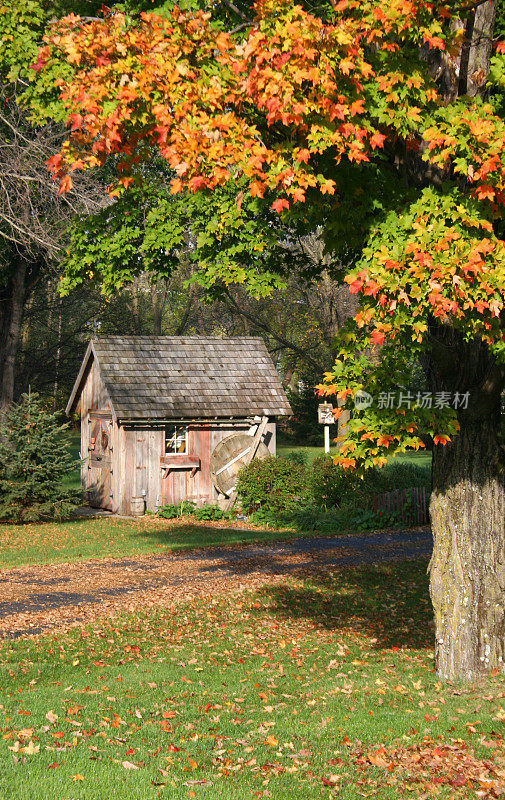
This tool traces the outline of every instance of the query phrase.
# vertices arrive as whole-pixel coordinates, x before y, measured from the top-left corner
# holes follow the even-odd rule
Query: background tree
[[[24,312],[39,281],[54,283],[58,276],[58,265],[68,243],[67,232],[69,223],[77,213],[84,214],[97,210],[105,201],[102,185],[93,178],[86,176],[73,193],[67,196],[58,196],[58,188],[48,175],[45,162],[62,140],[63,129],[51,123],[40,127],[33,127],[11,89],[7,87],[3,91],[0,118],[0,238],[4,241],[0,257],[0,289],[1,293],[0,318],[0,412],[6,409],[13,401],[17,354]]]

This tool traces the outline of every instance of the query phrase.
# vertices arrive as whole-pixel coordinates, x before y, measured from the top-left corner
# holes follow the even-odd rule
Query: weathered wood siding
[[[217,501],[220,495],[213,485],[210,474],[210,456],[217,444],[223,439],[236,432],[249,430],[248,424],[238,422],[223,426],[207,423],[190,425],[188,432],[188,454],[199,456],[200,468],[192,475],[192,469],[162,469],[161,462],[165,452],[165,437],[164,426],[143,429],[118,425],[113,421],[110,428],[111,463],[110,476],[111,503],[106,504],[116,513],[127,516],[131,515],[131,497],[145,496],[147,510],[154,512],[159,505],[166,503],[178,503],[186,499],[198,505]],[[81,453],[82,457],[81,476],[83,491],[96,486],[102,472],[90,465],[90,411],[111,412],[108,397],[96,363],[92,360],[83,381],[78,407],[81,413]],[[272,455],[276,454],[276,430],[275,421],[271,420],[267,427],[265,441]]]
[[[117,489],[117,513],[131,515],[131,497],[145,496],[147,510],[154,511],[161,503],[161,478],[160,459],[163,453],[164,439],[163,429],[142,429],[126,428],[120,425],[118,429],[118,453],[116,461],[117,477],[116,481]]]
[[[83,492],[96,485],[100,478],[101,470],[94,468],[90,466],[90,411],[111,411],[106,391],[102,381],[95,361],[93,360],[85,374],[79,403],[81,415],[81,483]],[[111,466],[112,480],[111,486],[113,487],[114,463],[114,448],[115,424],[112,422],[112,445],[113,449]]]

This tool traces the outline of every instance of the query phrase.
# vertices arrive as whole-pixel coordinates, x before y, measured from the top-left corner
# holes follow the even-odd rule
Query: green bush
[[[235,518],[232,512],[223,510],[214,504],[205,504],[197,508],[194,503],[187,501],[182,501],[178,504],[167,504],[157,508],[156,514],[165,519],[174,519],[186,516],[192,516],[199,521],[217,521],[226,519],[231,520]]]
[[[178,504],[167,504],[157,508],[156,513],[159,516],[165,519],[173,519],[193,514],[195,509],[195,505],[188,501],[183,501]]]
[[[396,489],[405,489],[413,487],[423,487],[429,490],[431,486],[431,470],[429,466],[423,467],[413,464],[401,462],[397,462],[393,460],[381,469],[372,471],[375,475],[375,483],[377,487],[376,491],[383,492],[392,491]]]
[[[273,457],[262,460],[256,459],[240,470],[237,480],[237,496],[243,512],[249,514],[261,510],[274,513],[286,511],[300,503],[305,504],[308,496],[308,477],[307,470],[300,464],[284,458]]]
[[[429,491],[431,479],[429,468],[400,462],[393,462],[380,469],[368,469],[362,477],[354,472],[345,471],[334,464],[331,456],[327,454],[315,459],[310,477],[310,486],[312,502],[320,508],[337,508],[350,503],[356,508],[368,508],[373,501],[374,495],[389,492],[398,489],[408,489],[414,487],[424,487]]]
[[[351,527],[359,531],[369,531],[378,530],[384,528],[388,528],[397,527],[400,523],[399,516],[393,513],[387,513],[380,511],[374,511],[370,509],[353,508],[350,514],[350,519]]]
[[[339,507],[352,481],[356,482],[356,479],[333,463],[333,459],[328,453],[315,458],[310,475],[310,487],[311,497],[315,505],[320,508],[332,508]]]
[[[308,457],[307,453],[302,450],[293,450],[293,451],[282,455],[282,458],[305,467],[308,465]]]
[[[23,523],[66,518],[79,503],[81,498],[79,490],[65,488],[63,484],[76,466],[68,448],[67,424],[59,424],[57,415],[47,411],[37,393],[22,394],[21,401],[7,412],[2,423],[0,442],[0,519],[19,523]]]
[[[205,504],[194,510],[193,515],[198,521],[210,521],[231,520],[235,518],[235,515],[229,511],[225,511],[215,504]]]

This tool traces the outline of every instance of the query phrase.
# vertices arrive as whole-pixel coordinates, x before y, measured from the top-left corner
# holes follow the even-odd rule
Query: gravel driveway
[[[31,566],[0,570],[0,637],[8,638],[35,634],[75,624],[80,624],[121,611],[131,611],[144,607],[169,606],[182,601],[223,592],[254,588],[266,583],[279,583],[291,575],[344,566],[393,561],[431,555],[432,536],[428,528],[415,529],[347,536],[302,538],[271,544],[219,547],[117,559],[105,559],[67,564]]]

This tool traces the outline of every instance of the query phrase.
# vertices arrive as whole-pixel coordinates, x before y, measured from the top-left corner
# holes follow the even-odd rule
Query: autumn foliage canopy
[[[492,92],[487,100],[462,96],[449,103],[436,79],[442,68],[449,77],[462,43],[463,27],[452,24],[461,11],[452,5],[411,0],[340,0],[326,19],[315,16],[291,0],[259,0],[252,26],[227,33],[204,12],[190,13],[176,7],[164,16],[148,12],[135,17],[110,9],[100,20],[84,21],[71,14],[52,26],[33,69],[39,74],[60,59],[71,65],[71,78],[60,81],[69,129],[68,141],[48,164],[66,192],[72,187],[72,172],[114,162],[116,176],[108,189],[114,198],[142,180],[143,166],[157,153],[172,169],[171,193],[210,191],[240,180],[249,194],[262,200],[285,220],[301,219],[310,205],[329,229],[351,209],[362,226],[362,246],[344,275],[351,292],[359,295],[360,307],[354,323],[342,334],[337,361],[320,386],[319,393],[349,402],[360,387],[374,393],[406,385],[414,360],[426,350],[432,325],[448,325],[463,339],[477,336],[501,359],[504,354],[505,243],[500,237],[505,197],[505,127]],[[429,432],[442,443],[458,429],[455,412],[446,406],[435,411],[413,401],[408,408],[363,409],[354,415],[339,457],[343,466],[382,464],[392,451],[422,446],[419,431]],[[504,58],[497,46],[491,69],[499,95]],[[370,205],[370,186],[383,193],[380,203]]]

